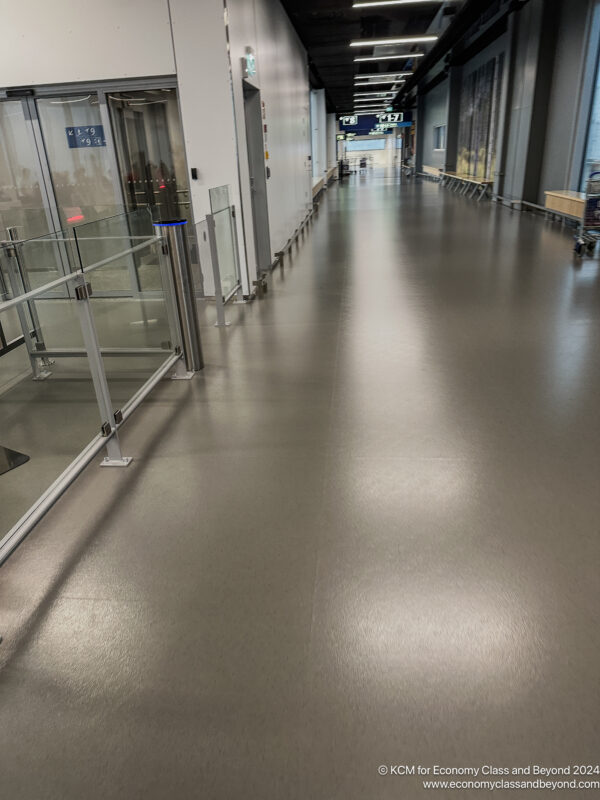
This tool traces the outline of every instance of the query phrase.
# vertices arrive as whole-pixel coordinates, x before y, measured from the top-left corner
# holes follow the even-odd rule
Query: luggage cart
[[[600,171],[591,172],[586,184],[585,199],[583,215],[575,240],[574,250],[576,255],[582,257],[585,255],[593,256],[597,243],[600,239]]]

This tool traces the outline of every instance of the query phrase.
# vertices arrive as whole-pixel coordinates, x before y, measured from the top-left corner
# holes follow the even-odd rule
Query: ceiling
[[[356,57],[387,56],[399,53],[427,53],[433,44],[404,44],[380,46],[349,47],[352,40],[424,35],[444,4],[454,11],[460,6],[460,2],[443,3],[435,0],[409,4],[387,5],[363,8],[352,8],[353,0],[281,0],[308,53],[311,70],[311,81],[316,88],[325,88],[328,108],[330,112],[349,113],[354,109],[354,92],[389,91],[393,85],[384,85],[355,89],[355,74],[395,73],[409,71],[417,67],[421,59],[415,58],[354,62]],[[373,82],[377,78],[366,78],[366,82]]]

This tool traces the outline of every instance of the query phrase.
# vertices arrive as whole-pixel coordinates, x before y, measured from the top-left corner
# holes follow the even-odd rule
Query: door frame
[[[98,107],[106,141],[108,159],[115,178],[113,188],[116,204],[125,210],[126,206],[118,159],[114,132],[107,100],[107,95],[112,91],[117,92],[167,88],[176,90],[177,94],[180,124],[181,114],[179,103],[179,95],[176,76],[158,76],[154,78],[150,77],[62,84],[50,84],[32,87],[32,94],[25,96],[9,96],[5,88],[0,88],[0,102],[20,100],[23,110],[32,149],[36,157],[33,165],[39,184],[50,233],[58,233],[62,228],[55,191],[36,100],[57,97],[77,96],[86,93],[95,94],[98,99]],[[160,295],[157,291],[141,291],[138,274],[132,257],[128,261],[128,269],[130,276],[131,292],[123,290],[98,292],[97,297],[119,297],[150,298]],[[63,273],[70,269],[66,253],[61,253]],[[190,217],[192,209],[190,204]]]
[[[248,79],[242,79],[244,124],[246,143],[246,154],[250,184],[250,196],[257,277],[271,269],[272,261],[269,210],[268,203],[267,167],[264,150],[261,89]],[[252,97],[257,101],[260,115],[257,119],[258,125],[254,133],[260,138],[261,148],[260,165],[254,164],[254,159],[258,160],[258,151],[251,157],[252,141],[248,134],[249,128],[254,122],[248,115],[247,110],[248,97]],[[260,167],[261,171],[259,179],[264,190],[264,209],[259,210],[255,200],[255,188],[256,177],[253,173],[253,166]],[[257,210],[262,215],[264,211],[264,221],[258,220]],[[261,253],[263,247],[265,252]],[[260,262],[264,259],[265,263]]]

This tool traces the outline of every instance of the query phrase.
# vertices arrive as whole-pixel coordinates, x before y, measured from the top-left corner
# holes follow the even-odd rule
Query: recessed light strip
[[[391,79],[393,80],[371,81],[361,81],[363,82],[355,81],[354,87],[365,87],[381,85],[402,84],[407,82],[403,79]]]
[[[439,37],[437,36],[408,36],[410,37],[375,39],[363,39],[350,42],[350,47],[362,47],[379,46],[399,44],[408,44],[430,42],[436,42]]]
[[[370,0],[367,2],[354,2],[352,8],[360,8],[381,6],[404,5],[414,5],[427,3],[432,4],[436,2],[440,4],[444,1],[442,0]]]
[[[372,78],[379,79],[399,79],[405,76],[408,76],[414,74],[410,71],[404,71],[400,72],[380,73],[356,74],[354,78],[361,79],[368,79]]]
[[[424,57],[425,53],[415,53],[397,54],[386,56],[363,56],[354,58],[354,62],[375,62],[380,61],[403,60],[414,58],[420,58]]]

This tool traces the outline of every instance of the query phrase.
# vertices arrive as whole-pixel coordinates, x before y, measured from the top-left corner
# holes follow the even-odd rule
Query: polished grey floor
[[[235,324],[226,330],[203,326],[207,368],[194,382],[163,383],[124,430],[125,451],[136,459],[127,472],[90,467],[0,571],[0,795],[15,800],[202,798],[218,800],[342,800],[487,796],[489,792],[427,792],[417,777],[379,776],[379,765],[512,766],[597,764],[599,739],[600,461],[600,267],[596,259],[573,265],[569,235],[550,224],[485,204],[478,205],[430,184],[414,185],[371,174],[330,190],[308,235],[272,282],[267,298],[233,310]],[[538,797],[591,795],[536,792]]]

